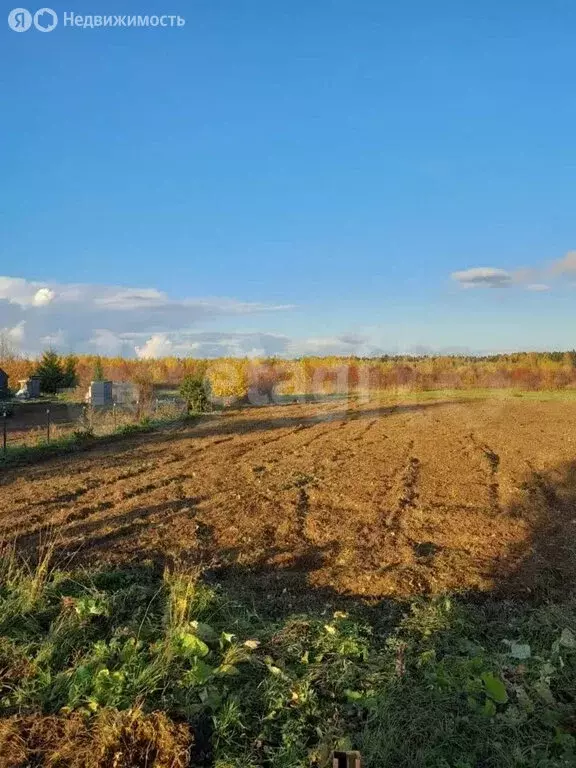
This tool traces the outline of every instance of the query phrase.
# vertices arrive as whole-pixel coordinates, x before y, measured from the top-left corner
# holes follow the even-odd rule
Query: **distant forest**
[[[100,378],[133,383],[143,388],[158,387],[177,388],[186,375],[203,376],[209,380],[214,394],[221,396],[242,396],[251,388],[269,392],[273,389],[282,393],[327,392],[363,389],[376,390],[424,390],[450,388],[511,388],[527,390],[576,388],[576,350],[552,352],[523,352],[478,357],[465,355],[431,356],[387,355],[375,358],[339,357],[309,357],[291,360],[223,358],[210,360],[186,358],[136,359],[82,355],[75,358],[78,389],[85,389],[97,370]],[[34,373],[38,361],[12,355],[0,360],[0,367],[10,376],[10,386],[15,389],[19,380]]]

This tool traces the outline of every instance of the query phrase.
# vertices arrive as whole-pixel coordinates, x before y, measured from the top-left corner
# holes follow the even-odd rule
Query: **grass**
[[[86,450],[99,445],[137,434],[143,434],[172,425],[179,422],[191,422],[197,417],[196,413],[185,417],[158,419],[144,418],[137,422],[120,425],[104,435],[95,435],[91,429],[78,429],[68,434],[57,436],[49,441],[44,438],[32,445],[7,445],[6,455],[0,455],[0,468],[33,463],[68,454]]]
[[[184,768],[189,765],[222,768],[303,768],[326,766],[332,748],[361,749],[365,768],[400,766],[408,768],[562,768],[576,764],[576,602],[531,606],[502,602],[473,604],[463,599],[420,600],[395,606],[290,616],[262,617],[250,606],[232,601],[219,587],[206,585],[199,574],[177,569],[162,571],[146,564],[131,569],[66,571],[51,567],[49,551],[36,568],[27,567],[8,550],[0,562],[0,764],[9,768],[29,766],[112,768]]]
[[[508,388],[477,388],[473,389],[450,389],[402,391],[393,394],[383,389],[373,393],[380,398],[397,401],[412,400],[474,400],[478,399],[505,400],[512,398],[521,398],[531,401],[576,401],[576,389],[552,390],[527,390]]]

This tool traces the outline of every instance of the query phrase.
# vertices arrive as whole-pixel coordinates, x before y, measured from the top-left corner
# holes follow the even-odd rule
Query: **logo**
[[[42,8],[33,15],[26,9],[22,8],[12,9],[8,16],[8,23],[10,28],[16,32],[24,32],[30,29],[33,23],[36,29],[41,32],[50,32],[58,25],[58,17],[55,11],[49,8]]]
[[[37,30],[44,32],[50,32],[58,25],[58,18],[56,12],[49,8],[42,8],[35,13],[34,18],[34,24]]]
[[[16,32],[25,32],[32,26],[32,15],[27,9],[21,8],[16,8],[11,11],[8,16],[8,23],[11,29]]]

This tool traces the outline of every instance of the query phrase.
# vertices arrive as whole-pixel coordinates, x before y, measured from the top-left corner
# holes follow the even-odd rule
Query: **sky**
[[[13,32],[6,21],[13,4],[4,4],[0,26],[0,331],[28,355],[50,346],[65,352],[154,356],[373,354],[388,352],[488,352],[521,349],[568,349],[576,346],[576,6],[572,0],[486,0],[482,3],[363,0],[196,0],[192,2],[53,2],[59,25],[51,31]],[[63,15],[71,12],[82,15],[180,15],[183,27],[65,27]]]

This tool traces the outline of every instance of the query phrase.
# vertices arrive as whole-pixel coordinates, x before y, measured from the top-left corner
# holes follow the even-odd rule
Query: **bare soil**
[[[530,594],[536,590],[565,589],[576,575],[576,402],[544,402],[510,397],[491,400],[426,400],[401,403],[343,401],[243,409],[205,418],[199,425],[140,436],[40,465],[0,473],[0,538],[31,554],[48,538],[55,538],[58,554],[92,564],[150,560],[160,563],[177,560],[203,567],[207,575],[259,600],[298,606],[308,595],[378,599],[457,590]]]

